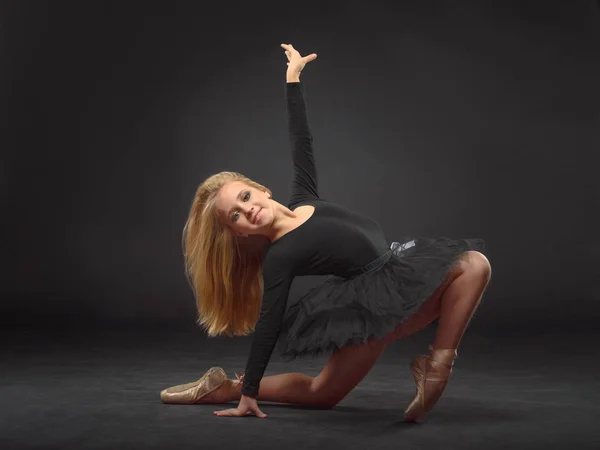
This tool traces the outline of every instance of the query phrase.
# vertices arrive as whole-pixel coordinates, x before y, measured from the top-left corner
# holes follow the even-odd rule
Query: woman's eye
[[[246,192],[243,197],[244,202],[245,201],[248,201],[250,197],[250,192]],[[232,217],[232,221],[236,221],[239,215],[239,213],[237,210]]]

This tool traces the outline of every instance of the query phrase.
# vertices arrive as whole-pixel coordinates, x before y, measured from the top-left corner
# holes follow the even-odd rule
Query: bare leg
[[[286,373],[263,377],[260,383],[258,400],[285,403],[323,408],[331,408],[344,398],[364,377],[384,351],[386,343],[382,341],[371,340],[367,343],[358,345],[348,345],[334,352],[319,375],[315,377],[308,376],[300,373]],[[204,398],[202,403],[221,403],[239,400],[241,395],[240,383],[234,380],[225,389],[221,388]]]
[[[441,308],[438,327],[434,342],[433,348],[448,349],[453,349],[457,348],[472,317],[480,302],[491,276],[491,267],[486,257],[479,252],[467,252],[460,263],[464,268],[462,272],[450,285],[444,292],[441,302]]]
[[[365,376],[383,352],[388,343],[422,330],[439,316],[441,307],[441,299],[448,285],[462,273],[462,269],[457,265],[450,272],[447,278],[424,305],[404,323],[399,325],[394,332],[381,341],[372,340],[365,344],[348,346],[336,351],[328,361],[322,372],[316,377],[312,377],[299,373],[286,373],[263,377],[260,384],[258,400],[265,401],[279,402],[328,408],[332,407],[344,398]],[[220,389],[205,398],[204,403],[221,403],[239,400],[241,395],[239,383],[234,381],[225,389]]]
[[[455,264],[449,272],[446,278],[434,292],[430,298],[423,304],[421,308],[412,315],[409,320],[397,326],[393,333],[385,338],[385,342],[388,343],[405,337],[413,334],[423,329],[440,316],[443,295],[448,288],[464,271],[463,267],[459,264]]]
[[[412,334],[424,328],[439,317],[439,322],[434,343],[434,348],[456,348],[462,338],[469,322],[480,302],[491,275],[491,268],[487,259],[483,254],[473,251],[468,251],[461,258],[451,269],[448,275],[431,297],[408,321],[398,326],[393,333],[384,340],[388,343]]]
[[[440,303],[440,309],[439,322],[433,346],[428,356],[422,355],[415,358],[411,364],[411,369],[416,385],[416,392],[415,396],[405,411],[404,418],[408,421],[418,421],[434,406],[441,396],[448,382],[452,369],[454,360],[457,354],[456,350],[473,315],[480,302],[482,296],[491,276],[491,267],[486,257],[479,252],[471,251],[464,254],[458,264],[460,273],[444,291]]]
[[[473,252],[468,252],[450,271],[449,275],[432,296],[408,321],[398,326],[395,331],[382,341],[373,340],[365,344],[346,346],[333,354],[320,374],[316,378],[298,373],[287,373],[264,377],[261,381],[258,400],[330,408],[340,402],[366,375],[383,352],[387,343],[414,333],[424,328],[440,316],[435,345],[445,345],[440,348],[455,348],[468,322],[480,299],[486,284],[481,281],[474,283],[475,273],[479,271],[481,279],[486,272],[484,261],[478,256],[473,256]],[[238,382],[232,382],[226,390],[220,389],[204,399],[205,403],[237,401],[241,396]],[[477,270],[469,268],[478,263],[483,266]],[[455,347],[444,347],[452,343]]]

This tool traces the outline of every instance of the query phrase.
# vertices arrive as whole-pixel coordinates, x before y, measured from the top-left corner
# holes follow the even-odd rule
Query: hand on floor
[[[242,395],[239,403],[237,408],[228,409],[214,412],[215,415],[223,417],[243,417],[249,415],[254,415],[260,418],[265,418],[268,416],[262,412],[258,407],[256,399]]]

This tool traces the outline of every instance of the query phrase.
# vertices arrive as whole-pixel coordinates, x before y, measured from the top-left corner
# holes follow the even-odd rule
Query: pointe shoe
[[[222,368],[218,367],[213,367],[206,372],[199,380],[185,384],[173,386],[161,391],[160,396],[162,402],[168,404],[190,404],[203,403],[203,399],[229,382],[226,374]]]
[[[439,399],[447,384],[452,371],[454,360],[457,356],[457,349],[433,349],[430,345],[430,353],[428,356],[422,355],[415,358],[411,363],[411,369],[416,385],[416,394],[414,398],[406,409],[404,415],[405,421],[412,422],[416,422],[422,418],[425,414],[432,409]]]

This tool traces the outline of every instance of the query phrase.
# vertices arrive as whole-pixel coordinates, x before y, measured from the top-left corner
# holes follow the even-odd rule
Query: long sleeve
[[[293,278],[290,274],[290,270],[274,258],[269,258],[268,253],[263,264],[264,292],[261,313],[254,332],[242,387],[242,394],[251,397],[257,397],[260,383],[272,354],[280,332],[290,288]]]
[[[316,165],[313,153],[313,139],[308,124],[305,100],[304,97],[304,89],[301,82],[294,83],[286,83],[286,98],[287,106],[289,135],[292,148],[293,176],[289,206],[291,208],[302,201],[319,199]]]

